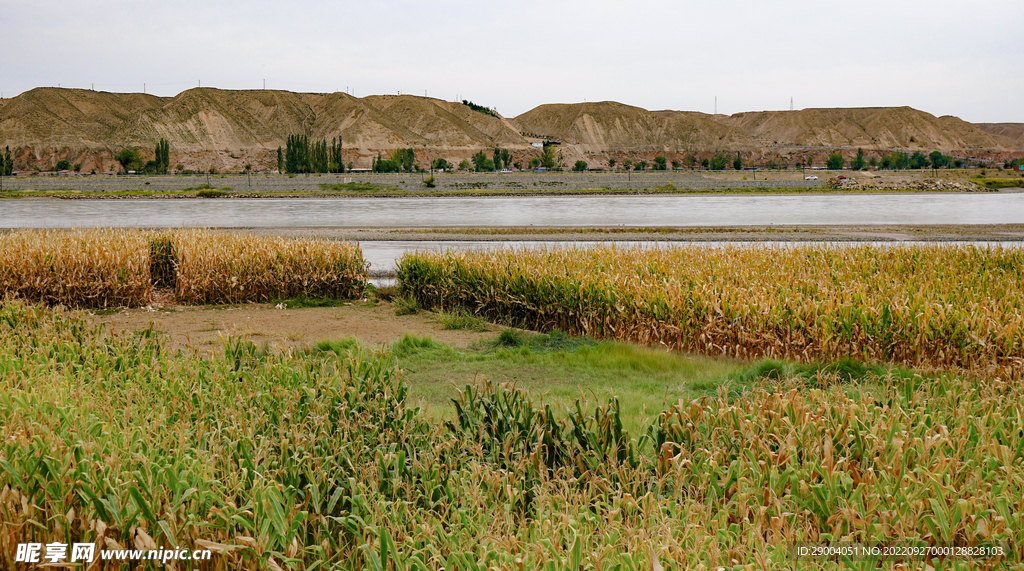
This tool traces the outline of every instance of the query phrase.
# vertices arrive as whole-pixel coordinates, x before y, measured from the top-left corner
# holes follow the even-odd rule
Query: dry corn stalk
[[[928,368],[973,370],[984,374],[1020,376],[1024,369],[1024,252],[1014,249],[935,246],[931,247],[677,248],[664,250],[603,248],[583,250],[513,251],[409,255],[400,264],[399,277],[403,287],[427,307],[466,307],[489,318],[541,330],[554,329],[651,345],[660,344],[687,351],[744,358],[781,357],[804,359],[831,359],[848,356]]]

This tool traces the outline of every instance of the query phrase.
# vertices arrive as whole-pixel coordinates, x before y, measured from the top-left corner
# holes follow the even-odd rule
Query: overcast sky
[[[656,1],[640,2],[525,0],[514,2],[380,0],[376,2],[263,2],[223,0],[126,1],[94,0],[0,0],[0,90],[5,98],[38,86],[80,87],[119,92],[142,91],[169,96],[198,85],[234,89],[272,89],[315,92],[349,91],[358,96],[401,92],[454,100],[457,96],[514,116],[541,104],[612,100],[653,110],[668,109],[714,112],[727,113],[789,109],[791,96],[795,108],[826,107],[909,106],[937,115],[954,115],[972,122],[1024,122],[1024,17],[1020,0],[997,0],[980,3],[956,0],[829,2],[793,0]]]

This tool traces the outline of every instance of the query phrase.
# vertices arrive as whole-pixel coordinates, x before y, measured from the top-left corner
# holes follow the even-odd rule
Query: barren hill
[[[991,134],[1009,139],[1015,142],[1017,147],[1024,147],[1024,123],[978,123],[978,127]]]
[[[868,149],[894,149],[953,152],[980,150],[995,151],[1011,151],[1014,147],[1011,141],[992,134],[972,124],[950,116],[939,117],[908,107],[888,108],[806,109],[798,111],[751,112],[735,114],[722,121],[740,128],[756,139],[761,146],[786,145],[863,148]]]
[[[315,140],[342,137],[346,162],[365,168],[378,152],[386,154],[398,147],[415,149],[421,165],[438,156],[456,162],[483,149],[506,148],[523,161],[541,153],[531,143],[558,140],[567,164],[581,157],[595,167],[614,157],[650,158],[657,154],[706,156],[740,151],[753,159],[805,153],[807,148],[862,148],[879,153],[892,149],[940,151],[954,154],[994,157],[1024,153],[1024,124],[970,124],[954,117],[937,117],[911,108],[827,109],[741,113],[729,116],[677,111],[651,111],[615,102],[543,105],[512,119],[481,113],[462,104],[411,95],[354,97],[343,93],[321,94],[266,90],[229,91],[210,88],[191,89],[172,97],[53,88],[38,88],[0,102],[0,146],[11,146],[18,169],[51,168],[60,158],[81,164],[84,170],[108,171],[116,167],[111,157],[122,148],[138,148],[151,157],[154,144],[162,137],[170,142],[172,166],[193,169],[237,170],[249,162],[259,171],[276,167],[276,150],[292,134],[305,133]]]
[[[715,121],[708,115],[667,111],[655,112],[614,102],[597,102],[577,104],[554,104],[542,105],[515,118],[522,131],[548,138],[561,139],[590,153],[670,152],[680,150],[752,150],[755,145],[741,130]]]

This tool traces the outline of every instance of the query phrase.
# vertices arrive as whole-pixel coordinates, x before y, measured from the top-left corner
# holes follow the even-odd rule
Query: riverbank
[[[70,199],[114,199],[235,198],[417,197],[526,196],[740,193],[959,192],[964,188],[986,191],[972,182],[970,178],[997,174],[962,170],[936,171],[673,171],[611,172],[421,173],[391,174],[357,173],[301,175],[258,174],[132,175],[40,175],[4,177],[2,198],[47,197]],[[841,188],[830,188],[826,181],[837,176],[846,177]],[[1012,184],[1018,178],[1004,172],[1000,184]]]

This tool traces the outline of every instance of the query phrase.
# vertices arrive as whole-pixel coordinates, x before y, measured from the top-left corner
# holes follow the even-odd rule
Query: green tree
[[[927,164],[927,157],[923,153],[919,152],[914,152],[910,158],[909,162],[910,168],[915,169],[919,169],[924,168]]]
[[[705,169],[709,169],[711,164],[708,158],[706,158],[706,157],[702,159],[700,163],[703,168]]]
[[[330,156],[328,170],[333,173],[343,173],[345,170],[342,153],[342,141],[341,137],[332,138],[329,151]]]
[[[684,164],[690,169],[694,168],[697,163],[697,158],[693,154],[689,154],[684,157]]]
[[[329,162],[329,154],[327,144],[324,139],[319,141],[314,141],[310,149],[310,157],[309,161],[310,167],[310,172],[321,173],[325,173],[329,172],[330,163]]]
[[[681,165],[680,161],[676,160],[672,160],[671,162],[672,170],[674,171],[679,169]]]
[[[939,151],[934,151],[929,154],[929,158],[933,169],[942,168],[949,165],[949,158],[945,156]]]
[[[13,173],[14,164],[9,146],[7,146],[3,155],[2,160],[0,172],[3,176],[11,176]]]
[[[623,166],[625,170],[629,171],[631,169],[632,165],[632,161],[629,159],[625,159],[623,162]]]
[[[494,171],[495,166],[493,160],[488,158],[483,151],[479,151],[477,154],[473,155],[472,160],[476,172],[489,172]]]
[[[286,143],[285,160],[285,171],[290,174],[294,174],[307,173],[311,172],[310,155],[310,149],[308,137],[305,134],[289,135]]]
[[[586,171],[588,167],[588,163],[582,160],[577,160],[574,165],[572,170],[576,172],[581,172]]]
[[[905,152],[899,151],[888,153],[884,156],[883,156],[880,167],[884,169],[896,169],[898,170],[906,168],[909,162],[908,157]]]
[[[415,169],[415,151],[411,148],[399,148],[392,151],[391,161],[398,165],[403,170],[406,172],[413,172]]]
[[[500,170],[503,168],[503,164],[501,151],[499,148],[495,148],[493,152],[493,163],[496,170]]]
[[[557,153],[554,145],[545,144],[543,148],[541,159],[541,166],[548,169],[554,168],[558,163]]]
[[[733,166],[734,170],[741,170],[743,166],[742,163],[741,153],[738,151],[736,155],[736,157],[733,161]]]
[[[469,170],[471,165],[469,161],[465,159],[463,159],[459,164],[459,170],[466,171],[464,170]]]
[[[133,149],[124,149],[115,154],[114,159],[121,164],[123,173],[133,170],[141,170],[143,165],[140,153]]]
[[[709,166],[710,170],[724,170],[728,162],[728,158],[721,155],[717,155],[711,159]]]
[[[155,147],[155,155],[154,164],[155,172],[161,174],[167,174],[170,165],[169,154],[169,143],[165,138],[161,138]]]
[[[667,170],[667,157],[660,155],[653,158],[653,163],[652,170],[661,171]]]
[[[645,160],[641,160],[634,163],[634,170],[639,170],[641,171],[646,170],[648,164]]]
[[[872,168],[877,168],[878,166],[878,160],[876,157],[872,156],[868,161],[868,165]]]
[[[616,162],[617,161],[613,158],[612,158],[608,160],[608,166],[610,170],[613,170],[615,166]]]
[[[501,149],[501,157],[504,168],[508,168],[512,163],[513,157],[511,153],[508,149]]]
[[[531,169],[535,169],[539,167],[541,163],[541,159],[534,157],[536,158],[531,158],[529,162],[529,165]]]
[[[59,171],[70,170],[72,164],[66,159],[60,159],[56,164],[55,170]]]
[[[850,166],[852,170],[858,171],[864,169],[866,163],[863,150],[859,147],[855,158],[851,161]]]
[[[443,158],[439,158],[434,160],[431,164],[431,168],[435,170],[439,170],[444,171],[453,169],[453,165]]]
[[[827,168],[830,170],[840,170],[844,167],[845,161],[841,154],[837,152],[833,152],[835,153],[830,154],[826,162]]]
[[[377,156],[373,161],[371,169],[376,173],[398,173],[401,169],[401,165],[393,159],[382,159],[379,152]]]
[[[277,149],[277,169],[278,173],[284,173],[284,156],[282,148],[280,145]]]

